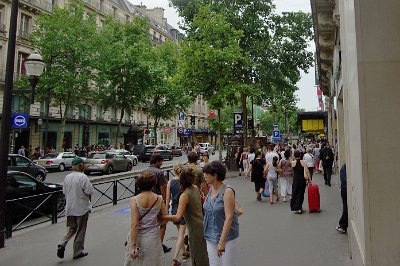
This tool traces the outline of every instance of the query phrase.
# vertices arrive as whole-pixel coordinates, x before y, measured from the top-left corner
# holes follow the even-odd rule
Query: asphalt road
[[[69,170],[67,171],[61,172],[51,171],[47,173],[47,176],[45,181],[51,183],[57,183],[62,184],[64,180],[65,176],[66,176],[73,171]],[[185,163],[187,162],[187,158],[186,154],[182,154],[184,155],[179,157],[174,157],[172,161],[164,161],[163,166],[171,166],[178,162]],[[149,165],[148,161],[147,163],[138,162],[138,164],[137,165],[133,167],[132,172],[134,171],[138,171],[146,169]],[[214,155],[210,155],[210,160],[214,160],[218,159],[218,152]],[[101,176],[101,174],[91,174],[88,178],[92,178],[97,176]]]
[[[233,177],[226,180],[236,191],[237,199],[244,209],[245,213],[239,218],[240,228],[238,266],[253,265],[339,266],[350,265],[347,235],[338,234],[335,229],[341,213],[340,191],[337,185],[338,178],[334,175],[332,187],[323,186],[321,174],[315,175],[314,182],[320,186],[322,212],[313,214],[307,213],[299,215],[290,212],[289,203],[280,202],[271,206],[265,198],[261,203],[256,201],[253,184],[238,177],[236,173],[228,173]],[[129,200],[121,201],[117,206],[109,206],[102,208],[96,208],[90,216],[86,238],[85,249],[89,252],[89,256],[80,260],[72,260],[72,242],[67,246],[65,259],[61,260],[56,257],[56,249],[58,241],[65,232],[65,218],[60,219],[59,223],[52,225],[48,223],[13,233],[13,238],[7,240],[5,249],[0,249],[0,265],[7,265],[28,266],[32,265],[51,266],[58,265],[107,266],[122,265],[124,257],[124,248],[123,244],[130,226],[130,219]],[[173,224],[168,224],[166,237],[164,241],[167,246],[174,247],[176,241],[177,231]],[[172,253],[168,253],[166,257],[168,266],[172,260]],[[307,209],[307,195],[303,207]],[[190,261],[182,265],[191,266]]]

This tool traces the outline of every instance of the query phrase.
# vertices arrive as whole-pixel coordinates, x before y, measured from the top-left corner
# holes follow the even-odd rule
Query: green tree
[[[218,117],[220,144],[222,135],[221,120],[221,110],[227,103],[231,103],[236,101],[238,97],[237,91],[238,85],[234,83],[235,71],[235,65],[242,61],[247,60],[242,55],[241,49],[239,45],[239,39],[244,32],[232,28],[222,15],[211,10],[210,6],[206,5],[201,7],[194,19],[191,32],[182,45],[182,52],[177,82],[187,87],[193,96],[202,95],[209,105],[211,109],[218,110]],[[222,149],[220,146],[220,160],[222,157]]]
[[[150,116],[155,120],[153,128],[154,132],[157,132],[160,120],[164,119],[166,120],[177,115],[178,112],[186,109],[193,101],[193,97],[190,96],[186,88],[175,82],[175,77],[177,73],[179,58],[180,55],[176,44],[168,40],[165,44],[155,47],[153,52],[154,58],[153,56],[154,85],[148,90],[147,99],[147,106]],[[155,141],[158,142],[157,138],[157,134],[155,134]]]
[[[273,12],[275,8],[271,0],[240,0],[236,1],[226,0],[192,0],[188,1],[178,0],[171,0],[172,5],[176,7],[184,19],[184,23],[189,35],[197,30],[194,24],[195,18],[204,5],[210,4],[212,12],[219,12],[224,15],[226,22],[236,29],[241,29],[243,33],[239,40],[242,55],[251,62],[240,62],[235,65],[235,80],[242,104],[242,109],[244,116],[244,132],[247,137],[247,124],[246,101],[248,96],[255,96],[256,103],[262,104],[265,97],[269,97],[272,102],[275,96],[274,88],[281,89],[293,88],[300,77],[300,70],[306,71],[312,64],[312,53],[307,51],[308,44],[312,39],[312,20],[310,14],[299,12],[285,13],[279,16]],[[261,97],[257,97],[262,93]]]
[[[149,28],[147,21],[139,17],[135,17],[132,22],[122,23],[109,19],[106,23],[100,34],[100,47],[98,50],[99,58],[96,69],[98,73],[96,81],[99,87],[99,101],[105,109],[112,107],[120,109],[120,115],[118,121],[118,126],[115,144],[117,147],[122,122],[125,114],[131,114],[140,103],[144,103],[148,93],[148,88],[152,88],[157,73],[154,69],[152,54],[152,44],[148,34]]]
[[[41,13],[36,20],[36,26],[33,32],[31,39],[32,44],[39,49],[44,61],[46,65],[46,69],[40,78],[40,82],[38,88],[38,97],[43,100],[50,90],[54,105],[60,107],[61,123],[59,130],[57,149],[61,151],[64,137],[64,131],[67,111],[70,107],[81,106],[82,100],[92,96],[94,92],[91,90],[90,82],[94,77],[93,67],[96,60],[96,56],[97,38],[95,17],[92,13],[84,11],[83,5],[71,1],[63,10],[55,6],[51,15]]]

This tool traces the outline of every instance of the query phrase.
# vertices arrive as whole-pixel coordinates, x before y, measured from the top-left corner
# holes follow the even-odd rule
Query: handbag
[[[235,200],[235,209],[238,216],[238,217],[241,216],[244,212],[244,210],[239,203]],[[228,188],[232,189],[232,190],[235,196],[235,191],[232,187],[228,186]]]

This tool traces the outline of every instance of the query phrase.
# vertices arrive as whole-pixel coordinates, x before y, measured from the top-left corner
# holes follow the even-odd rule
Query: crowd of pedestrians
[[[190,258],[193,266],[234,266],[238,264],[239,248],[239,225],[238,214],[235,204],[236,193],[234,188],[224,182],[227,174],[226,166],[221,161],[210,161],[206,152],[198,165],[199,155],[195,151],[188,153],[188,165],[178,163],[173,166],[175,176],[168,181],[161,169],[163,158],[159,155],[153,155],[150,160],[150,166],[135,179],[135,196],[130,200],[131,216],[131,225],[126,240],[125,266],[140,265],[167,265],[165,253],[171,251],[163,243],[167,223],[171,222],[176,226],[178,236],[171,265],[176,266]],[[284,146],[270,144],[265,149],[242,148],[237,151],[236,156],[239,175],[244,174],[244,179],[250,178],[254,185],[257,201],[261,202],[263,193],[268,193],[271,205],[280,200],[284,202],[290,201],[290,210],[298,215],[303,212],[304,195],[308,182],[312,181],[313,173],[322,170],[324,174],[325,184],[331,186],[332,165],[334,160],[334,154],[328,143],[323,143],[321,147],[317,145]],[[64,185],[66,200],[67,232],[58,245],[57,256],[63,259],[66,244],[75,234],[74,249],[74,260],[88,255],[84,248],[85,231],[90,210],[90,199],[93,189],[88,179],[82,172],[83,160],[77,156],[73,162],[74,171],[66,177]],[[341,169],[343,213],[336,230],[346,234],[347,227],[346,168]]]

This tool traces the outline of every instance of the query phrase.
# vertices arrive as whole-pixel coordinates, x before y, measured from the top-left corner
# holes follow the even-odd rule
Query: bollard
[[[51,202],[51,207],[52,213],[51,211],[52,217],[52,224],[58,223],[57,222],[58,215],[57,210],[58,199],[59,197],[59,193],[53,193],[51,196],[50,200]]]
[[[117,181],[113,181],[113,205],[117,205],[118,198],[117,191]]]
[[[13,222],[12,224],[13,218],[13,216],[11,211],[6,211],[10,209],[8,205],[6,205],[6,209],[5,226],[5,233],[6,239],[11,238],[12,236],[12,228]]]

